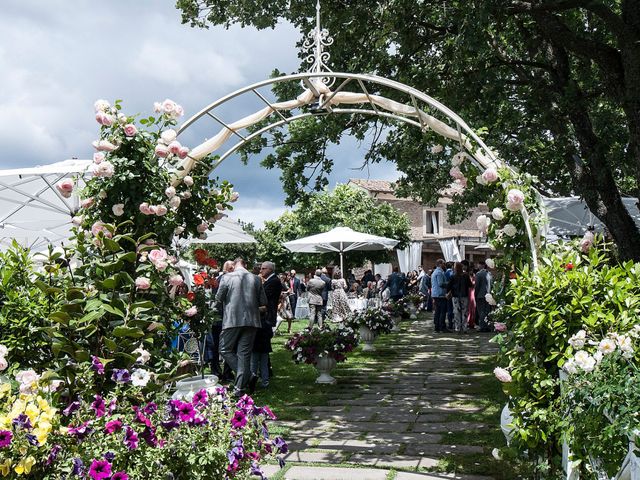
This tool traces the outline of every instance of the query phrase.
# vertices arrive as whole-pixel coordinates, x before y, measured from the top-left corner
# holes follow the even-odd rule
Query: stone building
[[[476,220],[479,215],[486,212],[486,206],[481,205],[474,209],[470,217],[460,224],[450,224],[447,219],[447,205],[452,203],[452,196],[455,192],[456,185],[444,191],[435,206],[426,206],[409,198],[399,198],[395,196],[392,183],[388,181],[378,180],[350,179],[348,184],[354,187],[362,189],[378,201],[390,203],[401,212],[406,213],[411,221],[411,242],[421,242],[421,264],[431,268],[438,258],[455,259],[456,248],[460,258],[465,258],[472,262],[477,262],[487,257],[487,250],[481,248],[485,245],[485,238],[480,235],[476,225]]]

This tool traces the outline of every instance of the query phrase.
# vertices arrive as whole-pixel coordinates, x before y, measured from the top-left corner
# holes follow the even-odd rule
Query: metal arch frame
[[[303,81],[309,87],[314,86],[310,80],[326,77],[333,77],[349,81],[354,80],[358,81],[365,95],[370,99],[369,93],[361,82],[369,82],[393,89],[422,101],[455,122],[459,128],[479,145],[488,158],[497,164],[502,165],[493,153],[477,134],[473,131],[461,117],[437,100],[427,94],[405,84],[374,75],[337,72],[324,72],[320,73],[306,72],[277,77],[252,84],[237,90],[213,102],[185,121],[178,131],[178,136],[203,116],[210,115],[211,111],[227,102],[248,92],[252,92],[271,107],[271,103],[256,91],[256,89],[275,84],[291,81]],[[395,118],[402,121],[405,117],[390,113]],[[381,114],[377,107],[373,106],[377,116]],[[320,96],[317,91],[313,93],[317,97]],[[280,110],[272,108],[275,114]],[[340,87],[331,93],[336,94]],[[224,128],[228,128],[227,124],[223,124]],[[241,142],[247,142],[244,138]]]
[[[280,110],[276,108],[256,89],[285,82],[299,81],[311,91],[322,107],[328,106],[327,113],[355,113],[380,116],[393,119],[419,127],[424,132],[429,127],[424,124],[417,102],[418,99],[442,114],[451,121],[455,122],[458,133],[461,149],[463,148],[461,135],[462,131],[479,146],[483,154],[496,166],[510,168],[499,160],[484,142],[468,125],[463,119],[445,105],[423,92],[402,83],[375,75],[325,71],[285,75],[261,81],[235,91],[213,102],[185,121],[176,134],[180,135],[204,115],[211,117],[241,139],[218,159],[212,169],[216,167],[240,147],[262,134],[272,129],[312,115],[314,113],[308,112],[286,118]],[[242,135],[211,113],[214,109],[248,92],[252,92],[276,114],[280,119],[247,136]],[[383,112],[375,105],[363,82],[380,85],[408,95],[416,111],[418,121],[392,112]],[[357,81],[373,110],[359,109],[344,109],[328,107],[332,97],[352,80]],[[523,218],[532,256],[532,265],[534,272],[538,266],[536,245],[533,236],[528,213],[523,207],[521,213]],[[328,99],[323,99],[323,95],[319,93],[312,80],[331,85],[333,79],[344,79],[337,89],[329,93]],[[471,159],[482,168],[486,168],[476,157],[475,152],[468,152]],[[303,105],[287,109],[293,110]]]

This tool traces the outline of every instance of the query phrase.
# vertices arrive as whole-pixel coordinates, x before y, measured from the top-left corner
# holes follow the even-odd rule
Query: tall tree
[[[255,236],[258,241],[257,255],[259,260],[270,260],[275,262],[279,269],[297,268],[302,269],[325,265],[332,261],[337,265],[339,261],[338,254],[292,254],[283,246],[284,242],[319,233],[341,226],[349,227],[357,231],[396,239],[400,241],[399,248],[403,248],[409,240],[410,224],[408,217],[387,203],[379,203],[364,191],[358,188],[343,184],[336,186],[335,190],[316,193],[294,210],[285,212],[278,220],[265,222],[264,228],[255,232]],[[351,251],[346,256],[346,265],[359,266],[368,260],[379,263],[389,261],[389,253],[385,251]]]
[[[637,0],[441,0],[391,0],[369,1],[323,0],[323,24],[335,37],[331,50],[333,70],[374,73],[419,88],[442,101],[473,125],[481,127],[488,143],[495,146],[506,163],[538,176],[541,190],[557,194],[579,194],[609,229],[623,258],[640,259],[640,232],[622,203],[622,195],[640,198],[640,5]],[[316,140],[321,133],[329,141],[337,143],[345,132],[362,138],[372,126],[372,120],[355,116],[347,119],[333,116],[311,120],[275,140],[283,144],[263,160],[264,166],[281,168],[284,185],[292,203],[308,188],[322,188],[333,161],[325,156],[326,143]],[[406,126],[391,126],[375,119],[375,128],[387,128],[385,142],[374,143],[365,161],[393,160],[404,175],[398,185],[401,191],[430,202],[437,197],[436,192],[449,183],[447,162],[429,152],[430,139]],[[307,0],[277,0],[266,2],[239,0],[177,0],[185,21],[195,26],[242,24],[271,29],[283,18],[307,33],[313,26],[315,5]],[[288,98],[293,92],[282,89],[275,93]],[[258,142],[247,151],[258,151],[264,145]]]

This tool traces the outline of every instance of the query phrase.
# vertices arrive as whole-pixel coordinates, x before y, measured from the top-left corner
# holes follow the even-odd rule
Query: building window
[[[423,209],[424,227],[424,236],[440,236],[442,231],[442,212],[439,210],[433,210]]]

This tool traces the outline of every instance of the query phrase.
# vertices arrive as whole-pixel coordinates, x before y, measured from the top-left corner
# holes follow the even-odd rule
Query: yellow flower
[[[9,428],[9,427],[11,424],[11,419],[4,415],[0,415],[0,428],[5,429]]]
[[[6,395],[10,394],[11,390],[11,384],[9,383],[0,383],[0,398],[2,398]]]
[[[36,405],[32,403],[30,403],[26,406],[25,411],[25,413],[29,418],[32,424],[33,424],[40,413],[40,411]]]
[[[37,397],[37,401],[39,408],[43,411],[48,411],[50,408],[48,401],[40,396]]]
[[[24,473],[29,474],[33,465],[35,464],[35,458],[32,456],[28,456],[30,457],[22,458],[14,468],[15,472],[19,475],[21,475]]]
[[[3,477],[5,477],[9,475],[12,464],[11,460],[10,459],[6,459],[3,463],[0,463],[0,475],[1,473]]]
[[[50,429],[43,428],[39,427],[39,428],[34,429],[32,433],[35,435],[39,443],[39,445],[44,445],[47,441],[48,434],[50,430]]]

